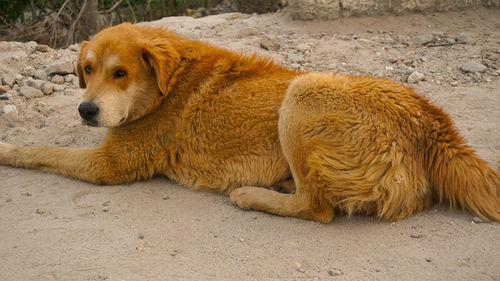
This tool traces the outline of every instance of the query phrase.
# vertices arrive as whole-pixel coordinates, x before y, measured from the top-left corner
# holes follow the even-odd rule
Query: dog
[[[159,174],[190,188],[216,191],[230,194],[230,199],[241,208],[259,210],[274,214],[329,223],[333,219],[335,211],[376,216],[381,219],[398,220],[430,207],[433,202],[447,201],[452,207],[459,205],[485,220],[500,221],[500,176],[475,154],[459,135],[447,114],[411,89],[390,80],[330,73],[303,73],[286,68],[267,58],[239,54],[198,41],[188,39],[167,30],[128,24],[123,24],[101,31],[91,41],[82,43],[76,68],[80,87],[86,89],[78,110],[85,124],[110,128],[102,144],[95,148],[19,147],[4,143],[0,144],[0,164],[42,170],[98,184],[115,185],[145,180]],[[287,193],[274,191],[283,188]]]

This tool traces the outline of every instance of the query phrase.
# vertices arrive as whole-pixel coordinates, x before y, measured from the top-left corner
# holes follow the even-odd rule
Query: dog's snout
[[[99,112],[99,108],[95,103],[91,102],[83,102],[79,105],[78,109],[80,116],[84,119],[88,121],[89,121],[96,117]]]

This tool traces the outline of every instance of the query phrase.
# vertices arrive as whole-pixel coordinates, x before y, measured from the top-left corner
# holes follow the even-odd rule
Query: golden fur
[[[257,56],[243,56],[202,42],[190,40],[161,29],[122,24],[102,31],[91,41],[82,43],[77,69],[81,88],[86,88],[81,105],[91,103],[98,107],[99,113],[85,121],[91,125],[109,127],[109,134],[98,148],[81,149],[48,147],[19,147],[0,143],[0,164],[39,169],[99,184],[119,184],[148,179],[160,173],[176,182],[194,189],[206,189],[230,194],[231,200],[240,207],[265,211],[275,214],[328,222],[334,217],[334,208],[352,214],[367,214],[390,220],[401,219],[429,207],[433,201],[447,201],[452,206],[459,205],[484,219],[500,221],[500,177],[466,145],[445,113],[403,85],[384,79],[324,73],[298,73]],[[269,187],[283,187],[289,194],[272,191]]]

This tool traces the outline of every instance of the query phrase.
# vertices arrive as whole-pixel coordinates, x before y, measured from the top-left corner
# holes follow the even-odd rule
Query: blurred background
[[[255,1],[235,0],[0,0],[0,40],[25,42],[34,41],[54,47],[64,47],[87,39],[101,29],[124,22],[134,22],[149,21],[169,16],[180,16],[203,17],[209,15],[231,12],[256,13],[274,12],[286,5],[286,1],[280,0],[259,0]]]

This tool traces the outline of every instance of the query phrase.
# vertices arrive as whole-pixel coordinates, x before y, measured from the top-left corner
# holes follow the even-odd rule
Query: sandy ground
[[[370,217],[337,217],[329,224],[280,217],[259,212],[239,210],[225,195],[191,191],[160,176],[150,181],[118,186],[98,186],[37,171],[0,167],[0,280],[500,280],[500,223],[473,223],[469,213],[436,206],[413,217],[397,222],[380,221]],[[500,149],[500,10],[479,10],[475,11],[396,17],[352,18],[328,22],[292,22],[280,14],[252,16],[236,14],[214,16],[201,19],[171,18],[155,23],[166,25],[184,35],[241,51],[252,51],[271,56],[289,67],[388,77],[405,83],[409,74],[418,71],[424,75],[424,80],[410,85],[450,113],[460,131],[481,156],[495,168]],[[69,74],[65,87],[39,98],[27,99],[17,94],[18,86],[3,95],[9,99],[0,99],[0,136],[2,141],[22,145],[96,146],[102,139],[106,130],[81,126],[76,109],[81,93]],[[38,53],[33,43],[0,42],[0,77],[8,72],[21,73],[28,66],[41,70],[56,59],[63,57],[76,58],[76,52],[66,49]],[[482,62],[489,67],[482,73],[465,73],[458,68],[467,61]],[[431,37],[433,44],[453,41],[455,37],[467,43],[432,47],[421,44]],[[270,51],[260,48],[267,35],[280,47]],[[5,113],[5,105],[15,105],[16,112]]]

